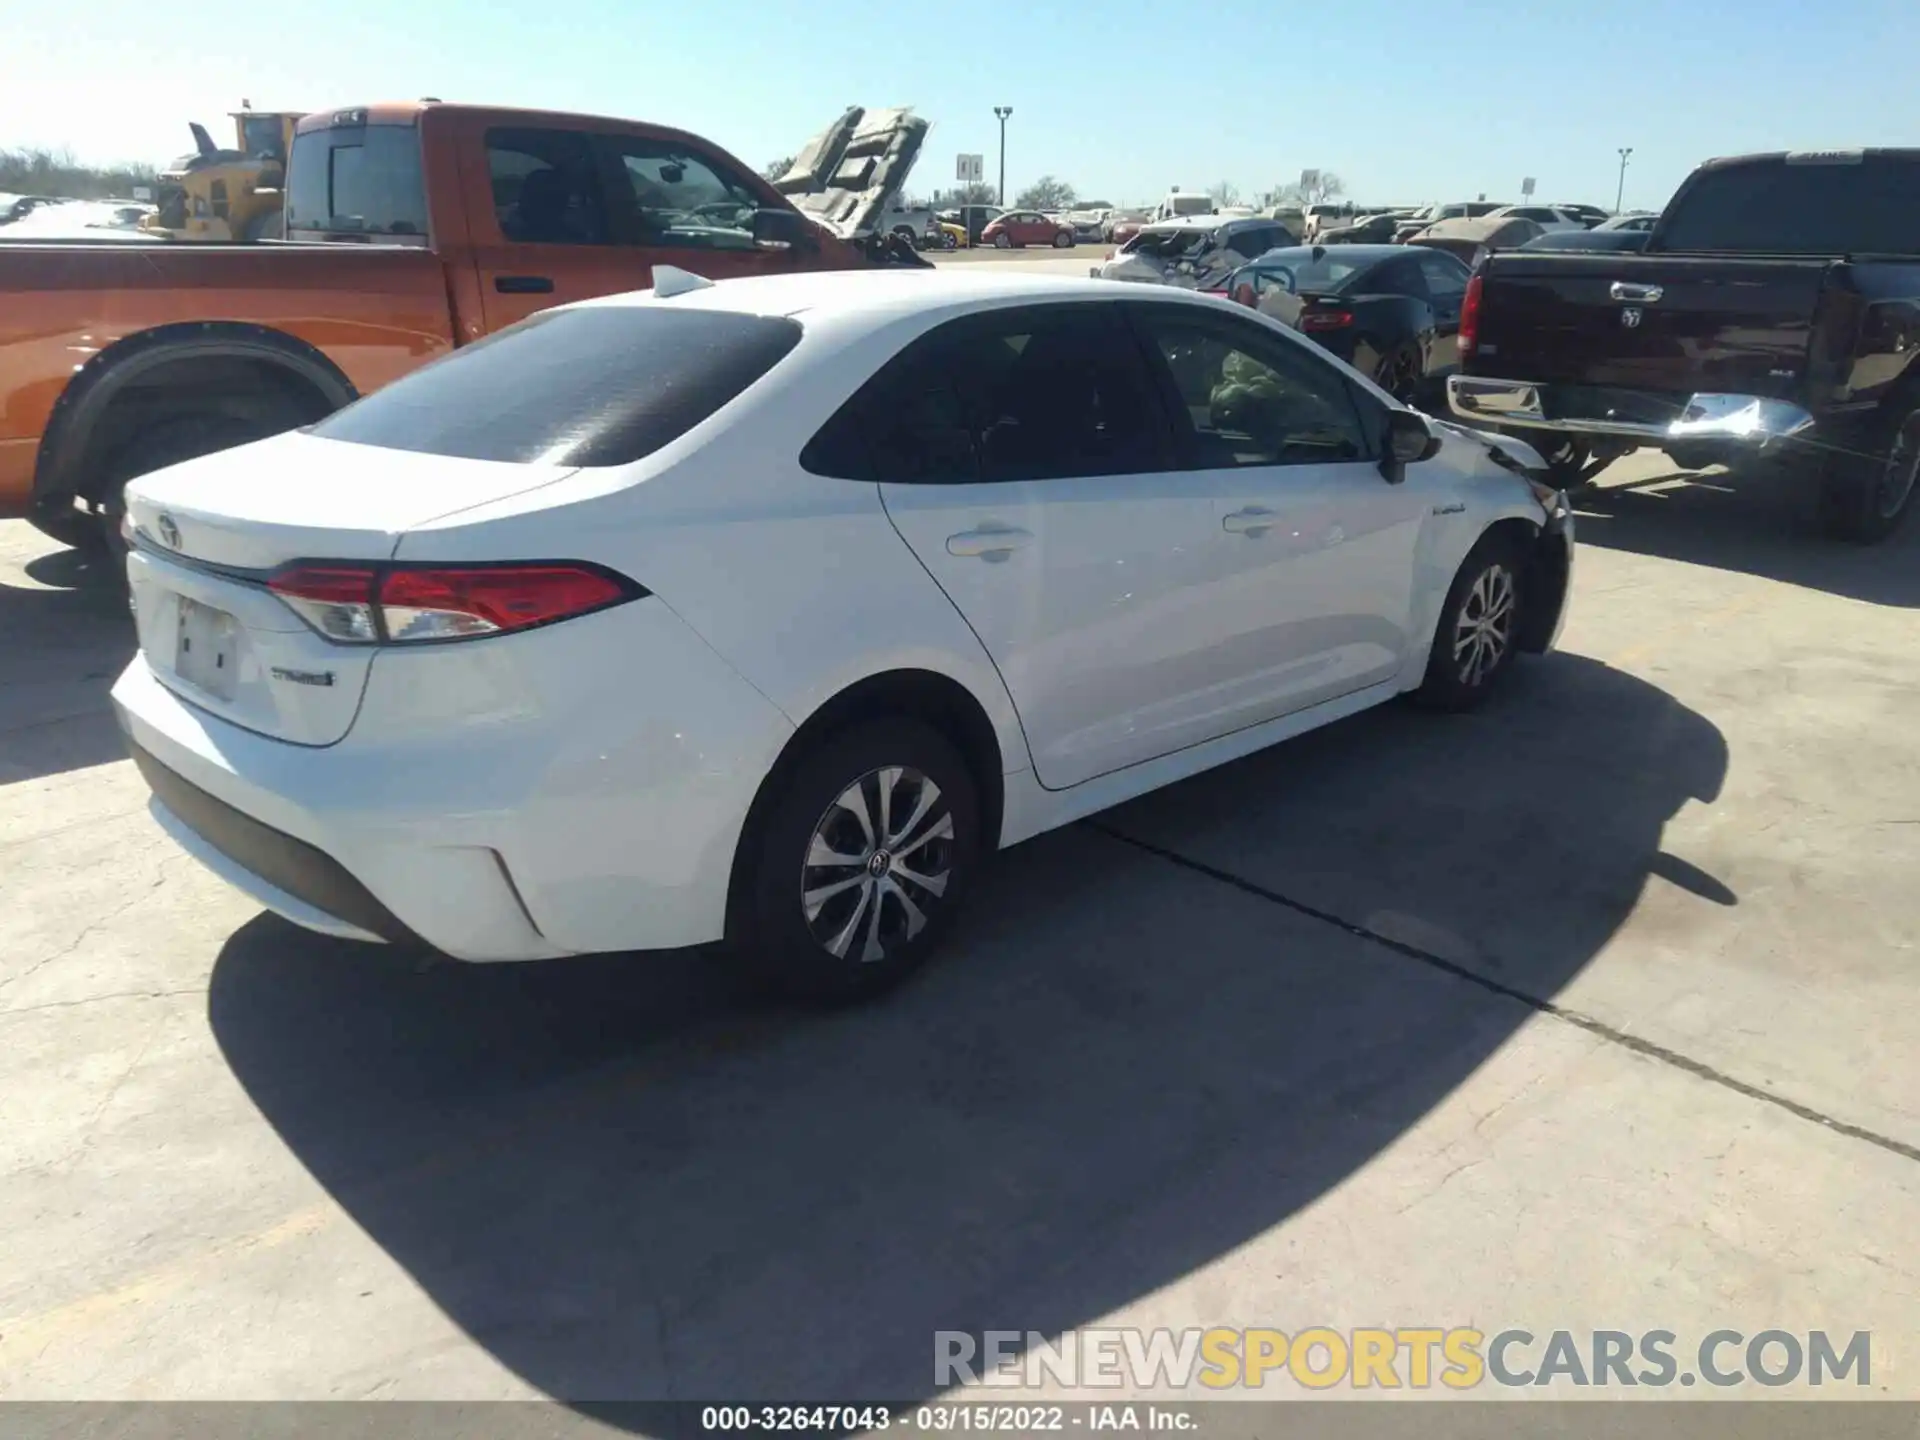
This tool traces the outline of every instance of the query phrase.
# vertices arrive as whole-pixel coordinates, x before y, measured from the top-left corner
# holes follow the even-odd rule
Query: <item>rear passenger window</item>
[[[593,245],[612,243],[606,205],[597,169],[592,137],[582,132],[532,127],[490,129],[485,136],[493,204],[502,237],[512,242]]]
[[[1112,306],[1060,305],[1009,310],[949,323],[910,346],[851,399],[803,451],[802,465],[815,473],[898,483],[955,484],[1140,473],[1166,468],[1165,434],[1138,351]]]

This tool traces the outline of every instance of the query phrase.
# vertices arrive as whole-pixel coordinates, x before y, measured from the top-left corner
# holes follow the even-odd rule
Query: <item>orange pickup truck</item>
[[[924,262],[881,223],[923,143],[928,123],[904,110],[848,110],[771,183],[708,141],[674,129],[613,119],[425,102],[325,111],[298,122],[287,170],[284,244],[0,243],[0,517],[26,517],[53,537],[77,544],[117,518],[124,481],[160,466],[311,422],[435,357],[555,304],[649,286],[656,263],[719,278],[778,271]]]

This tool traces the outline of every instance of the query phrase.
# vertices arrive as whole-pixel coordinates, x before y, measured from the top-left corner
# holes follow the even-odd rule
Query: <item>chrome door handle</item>
[[[1225,516],[1222,521],[1223,529],[1229,533],[1242,534],[1256,538],[1265,534],[1272,528],[1278,518],[1272,511],[1259,507],[1249,507]]]
[[[1619,302],[1650,304],[1659,302],[1664,294],[1663,286],[1616,281],[1611,284],[1609,293],[1612,299]]]
[[[1019,528],[987,525],[977,529],[949,536],[945,543],[949,555],[981,558],[990,562],[1004,561],[1014,550],[1022,548],[1033,540],[1031,533]]]

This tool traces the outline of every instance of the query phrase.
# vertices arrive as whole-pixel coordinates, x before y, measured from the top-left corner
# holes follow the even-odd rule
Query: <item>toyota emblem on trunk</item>
[[[177,549],[181,546],[181,535],[178,525],[170,515],[162,514],[157,518],[156,527],[161,540],[168,548]]]
[[[1629,329],[1638,328],[1642,322],[1643,312],[1639,307],[1629,307],[1621,311],[1621,322],[1624,328]]]

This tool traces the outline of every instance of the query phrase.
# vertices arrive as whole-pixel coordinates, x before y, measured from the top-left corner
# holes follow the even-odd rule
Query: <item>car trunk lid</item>
[[[1803,381],[1822,289],[1832,262],[1817,258],[1510,252],[1487,260],[1476,347],[1470,373],[1559,385],[1614,387],[1676,394],[1711,392],[1788,398]]]
[[[379,562],[390,559],[406,530],[452,513],[525,492],[571,474],[576,467],[513,464],[403,452],[291,433],[138,477],[128,486],[129,580],[141,649],[156,678],[199,708],[255,732],[298,744],[326,745],[342,739],[354,721],[376,648],[325,640],[267,587],[273,571],[294,560]]]

